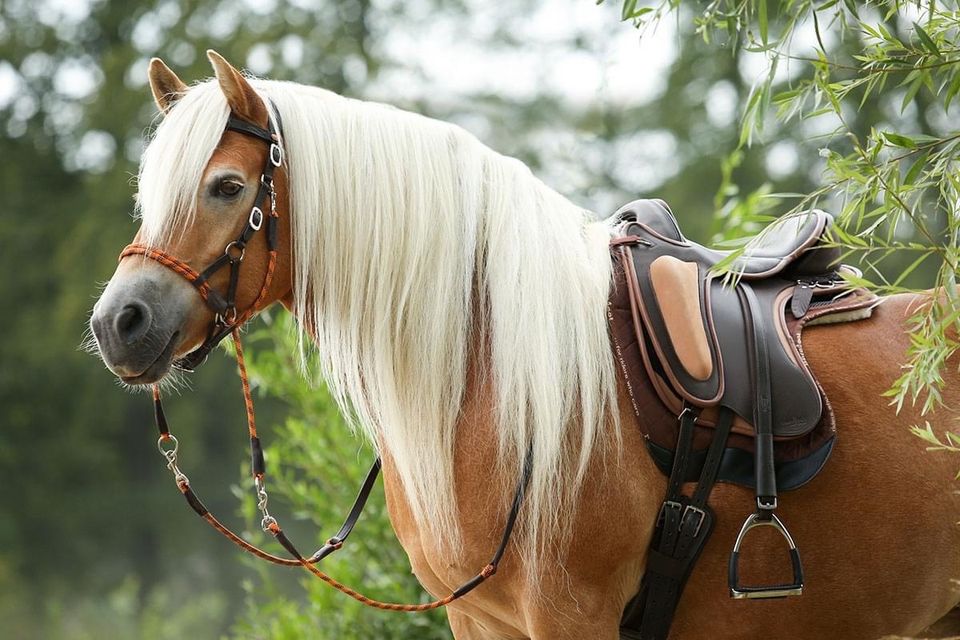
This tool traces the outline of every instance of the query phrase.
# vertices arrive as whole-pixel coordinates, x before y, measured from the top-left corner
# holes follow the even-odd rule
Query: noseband
[[[187,477],[178,467],[178,439],[170,432],[161,401],[159,385],[153,384],[154,418],[160,434],[157,446],[189,506],[211,526],[245,551],[271,563],[286,566],[301,566],[334,588],[367,606],[384,610],[411,612],[425,611],[445,606],[467,594],[496,573],[512,534],[532,471],[532,449],[528,451],[499,545],[490,561],[472,578],[443,598],[420,604],[387,603],[371,599],[330,577],[315,566],[321,560],[340,549],[358,521],[381,468],[379,457],[371,466],[352,507],[339,531],[311,556],[305,557],[289,539],[267,508],[268,497],[265,485],[266,469],[263,451],[256,429],[254,409],[240,335],[241,326],[260,309],[270,288],[277,260],[277,228],[278,216],[273,176],[284,160],[279,115],[274,107],[275,122],[270,118],[267,130],[230,115],[225,128],[269,143],[268,157],[260,178],[258,191],[244,228],[236,239],[227,244],[222,255],[199,273],[183,260],[163,251],[140,243],[129,244],[121,253],[119,259],[137,255],[153,260],[177,273],[193,285],[205,303],[215,314],[214,320],[202,345],[173,364],[177,368],[191,372],[201,364],[216,346],[229,335],[233,340],[245,405],[250,442],[251,466],[258,508],[262,516],[261,525],[264,531],[271,534],[293,558],[282,558],[249,543],[220,522],[204,505],[193,490]],[[253,303],[242,313],[238,312],[236,298],[240,269],[247,245],[265,223],[268,254],[267,267],[259,293]],[[210,278],[228,265],[230,270],[226,293],[222,294],[210,286]],[[269,198],[268,213],[263,212]]]
[[[270,118],[267,130],[242,120],[231,114],[226,125],[226,130],[238,132],[269,144],[268,157],[259,181],[259,187],[245,226],[236,239],[227,244],[222,255],[199,273],[185,262],[161,250],[139,243],[130,244],[120,254],[120,260],[128,256],[139,255],[154,260],[183,277],[195,287],[207,306],[215,313],[214,320],[202,345],[174,363],[175,368],[191,371],[198,367],[221,341],[241,326],[259,310],[269,290],[276,264],[277,252],[277,228],[278,216],[273,176],[276,169],[282,165],[283,155],[281,128]],[[268,251],[268,264],[258,296],[242,315],[237,312],[236,299],[241,264],[244,258],[247,245],[264,224]],[[209,285],[210,278],[229,265],[229,279],[225,296]],[[274,109],[278,122],[280,117]],[[263,213],[266,206],[268,213]]]

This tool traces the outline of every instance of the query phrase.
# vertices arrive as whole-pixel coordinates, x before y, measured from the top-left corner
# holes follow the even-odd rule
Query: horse
[[[483,565],[500,538],[519,476],[529,473],[517,530],[496,576],[446,609],[456,640],[616,639],[624,606],[638,590],[666,482],[648,454],[624,385],[615,366],[605,314],[612,275],[609,227],[541,182],[520,161],[497,154],[456,126],[381,104],[350,99],[319,88],[246,77],[217,53],[207,52],[216,77],[188,86],[158,58],[149,62],[149,85],[162,117],[142,157],[136,203],[141,225],[133,242],[160,249],[196,270],[218,258],[242,229],[252,223],[262,168],[278,153],[273,185],[274,251],[257,236],[239,250],[239,279],[221,271],[209,276],[210,290],[235,289],[233,316],[249,317],[277,303],[297,317],[304,370],[324,380],[344,413],[381,454],[387,505],[392,525],[422,586],[435,596],[450,592]],[[898,412],[882,397],[902,368],[909,344],[908,320],[930,295],[888,296],[867,321],[807,329],[804,352],[836,414],[839,435],[831,460],[811,484],[781,496],[781,511],[803,549],[808,588],[802,597],[771,601],[731,600],[725,588],[727,561],[750,490],[719,484],[709,499],[718,523],[680,602],[670,638],[874,638],[917,633],[946,616],[960,600],[952,581],[960,575],[960,495],[951,489],[956,459],[927,451],[907,427],[925,421],[945,431],[960,400],[957,356],[946,366],[943,397],[947,410],[924,416],[909,405]],[[95,306],[90,322],[103,362],[122,382],[136,388],[169,383],[174,363],[206,344],[215,313],[181,275],[142,254],[124,256]],[[776,579],[781,543],[759,531],[744,572],[752,577]],[[281,133],[270,146],[225,125],[232,119]]]

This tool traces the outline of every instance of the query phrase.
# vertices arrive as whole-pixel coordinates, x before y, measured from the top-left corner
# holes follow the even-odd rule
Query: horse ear
[[[268,111],[263,101],[243,75],[231,65],[219,54],[212,50],[207,50],[207,56],[213,67],[220,86],[234,115],[243,120],[262,127],[268,124]]]
[[[166,113],[188,90],[187,86],[160,58],[152,58],[149,64],[148,79],[154,99],[161,112]]]

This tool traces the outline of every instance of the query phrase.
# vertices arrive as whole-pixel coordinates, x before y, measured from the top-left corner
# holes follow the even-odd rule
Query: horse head
[[[193,368],[217,342],[257,312],[279,299],[290,299],[289,238],[288,202],[279,121],[248,80],[217,53],[208,51],[217,82],[190,88],[157,57],[150,62],[149,81],[155,101],[164,118],[141,163],[138,203],[142,224],[132,244],[123,251],[116,271],[95,306],[90,323],[101,357],[108,368],[126,384],[143,385],[158,382],[174,367]],[[214,149],[190,146],[189,136],[203,136],[195,118],[177,120],[177,110],[190,101],[193,92],[214,90],[221,92],[220,109],[211,109],[209,100],[192,106],[212,111],[202,118],[210,130],[205,135],[220,135]],[[190,157],[192,149],[209,157]]]

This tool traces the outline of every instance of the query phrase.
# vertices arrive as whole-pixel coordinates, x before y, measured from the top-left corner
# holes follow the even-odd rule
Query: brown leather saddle
[[[713,527],[714,516],[706,501],[716,481],[732,482],[756,489],[755,510],[746,518],[731,555],[728,578],[730,593],[734,598],[774,598],[802,594],[803,575],[799,552],[784,523],[776,515],[778,490],[792,490],[811,480],[825,464],[834,444],[835,420],[829,404],[802,354],[801,335],[805,325],[868,318],[879,298],[865,290],[851,287],[844,276],[859,274],[853,267],[838,266],[839,249],[828,243],[832,217],[818,209],[779,219],[752,240],[741,255],[709,249],[685,238],[667,204],[660,200],[639,200],[622,207],[611,220],[615,283],[609,305],[611,332],[618,362],[654,462],[670,479],[640,589],[625,611],[620,636],[630,640],[666,638],[682,589]],[[747,532],[756,526],[771,526],[781,533],[788,545],[795,578],[789,585],[741,586],[738,571],[739,550]],[[657,420],[650,404],[660,404],[673,419]],[[698,482],[692,496],[682,494],[683,483]]]

